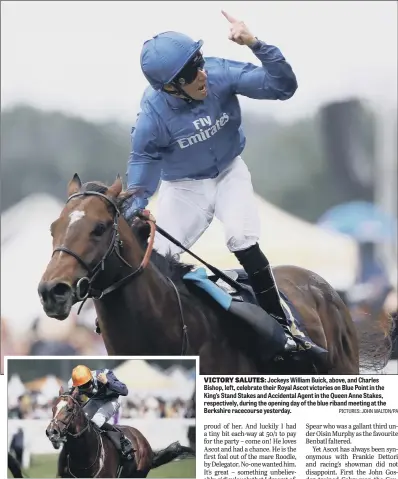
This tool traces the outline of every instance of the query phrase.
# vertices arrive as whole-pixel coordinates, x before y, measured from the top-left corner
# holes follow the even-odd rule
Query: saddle
[[[255,294],[249,283],[248,276],[244,269],[234,269],[221,271],[233,281],[228,283],[214,274],[208,274],[204,268],[197,268],[184,275],[184,281],[204,291],[216,301],[225,309],[241,319],[247,323],[256,325],[256,330],[261,329],[261,324],[264,324],[268,313],[258,304]],[[295,359],[300,359],[304,353],[312,358],[315,363],[320,364],[324,363],[327,352],[325,349],[315,344],[309,337],[305,329],[303,320],[294,306],[283,292],[279,291],[281,297],[281,301],[287,320],[286,324],[280,321],[284,329],[288,331],[295,342],[297,346],[295,354]],[[285,358],[276,355],[275,360],[280,360]]]
[[[186,284],[192,287],[193,292],[197,289],[203,291],[211,297],[222,307],[260,332],[266,323],[267,312],[258,304],[255,293],[249,283],[248,276],[244,269],[240,268],[220,271],[224,275],[225,281],[216,274],[208,274],[202,266],[190,271],[184,275],[183,279]],[[313,342],[307,333],[301,316],[285,294],[279,290],[282,305],[288,322],[282,325],[296,344],[296,351],[289,353],[289,357],[297,361],[310,359],[317,373],[321,373],[325,366],[328,351]],[[97,318],[95,324],[95,333],[101,334]],[[279,355],[274,358],[275,362],[286,358]]]

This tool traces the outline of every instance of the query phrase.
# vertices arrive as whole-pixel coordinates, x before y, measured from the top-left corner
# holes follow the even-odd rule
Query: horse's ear
[[[75,398],[77,397],[79,393],[78,388],[74,388],[71,395],[74,399]]]
[[[61,396],[64,392],[64,389],[62,385],[61,386],[59,390],[59,394],[57,395]]]
[[[72,179],[68,184],[68,188],[67,189],[68,196],[70,196],[80,191],[80,189],[82,185],[81,181],[77,173],[75,173]]]
[[[114,198],[117,198],[121,192],[123,187],[122,181],[120,175],[118,174],[116,179],[114,183],[109,187],[107,191],[107,195]]]

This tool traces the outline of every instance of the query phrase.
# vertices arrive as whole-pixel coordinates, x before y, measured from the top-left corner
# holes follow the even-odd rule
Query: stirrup
[[[128,460],[134,459],[133,458],[133,456],[132,451],[128,452],[122,450],[121,452],[123,457]]]
[[[295,341],[289,333],[288,335],[286,331],[285,330],[285,335],[287,340],[285,345],[284,350],[286,352],[292,352],[297,351],[297,345]]]
[[[124,454],[128,454],[132,452],[133,451],[133,447],[131,441],[127,438],[124,435],[120,440],[122,452]]]
[[[133,452],[132,448],[129,452],[127,452],[122,449],[121,452],[123,457],[128,460],[132,460],[134,456],[133,457]]]

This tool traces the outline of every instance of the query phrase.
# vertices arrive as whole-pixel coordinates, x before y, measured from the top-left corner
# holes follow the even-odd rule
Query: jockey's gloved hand
[[[135,218],[145,219],[146,218],[154,220],[149,210],[138,206],[135,200],[134,200],[130,203],[125,205],[122,210],[124,216],[128,223],[131,224]]]
[[[131,198],[131,200],[126,200],[122,208],[122,211],[123,215],[129,224],[131,224],[131,223],[135,217],[140,217],[140,216],[144,210],[144,208],[137,202],[137,198]]]

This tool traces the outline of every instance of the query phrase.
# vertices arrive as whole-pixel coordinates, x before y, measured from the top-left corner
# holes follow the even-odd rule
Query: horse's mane
[[[184,285],[182,278],[183,276],[194,268],[195,265],[183,263],[177,260],[170,254],[163,256],[155,250],[152,250],[151,261],[164,276],[168,277],[180,287]],[[80,192],[89,192],[91,191],[106,194],[108,187],[104,184],[98,181],[91,182],[88,182],[82,185]],[[146,247],[146,243],[148,236],[140,233],[145,226],[142,222],[138,221],[136,226],[130,225],[133,233],[136,237],[140,245],[143,249]],[[123,214],[123,206],[124,198],[116,199],[116,204],[124,218],[127,222],[127,220]]]

